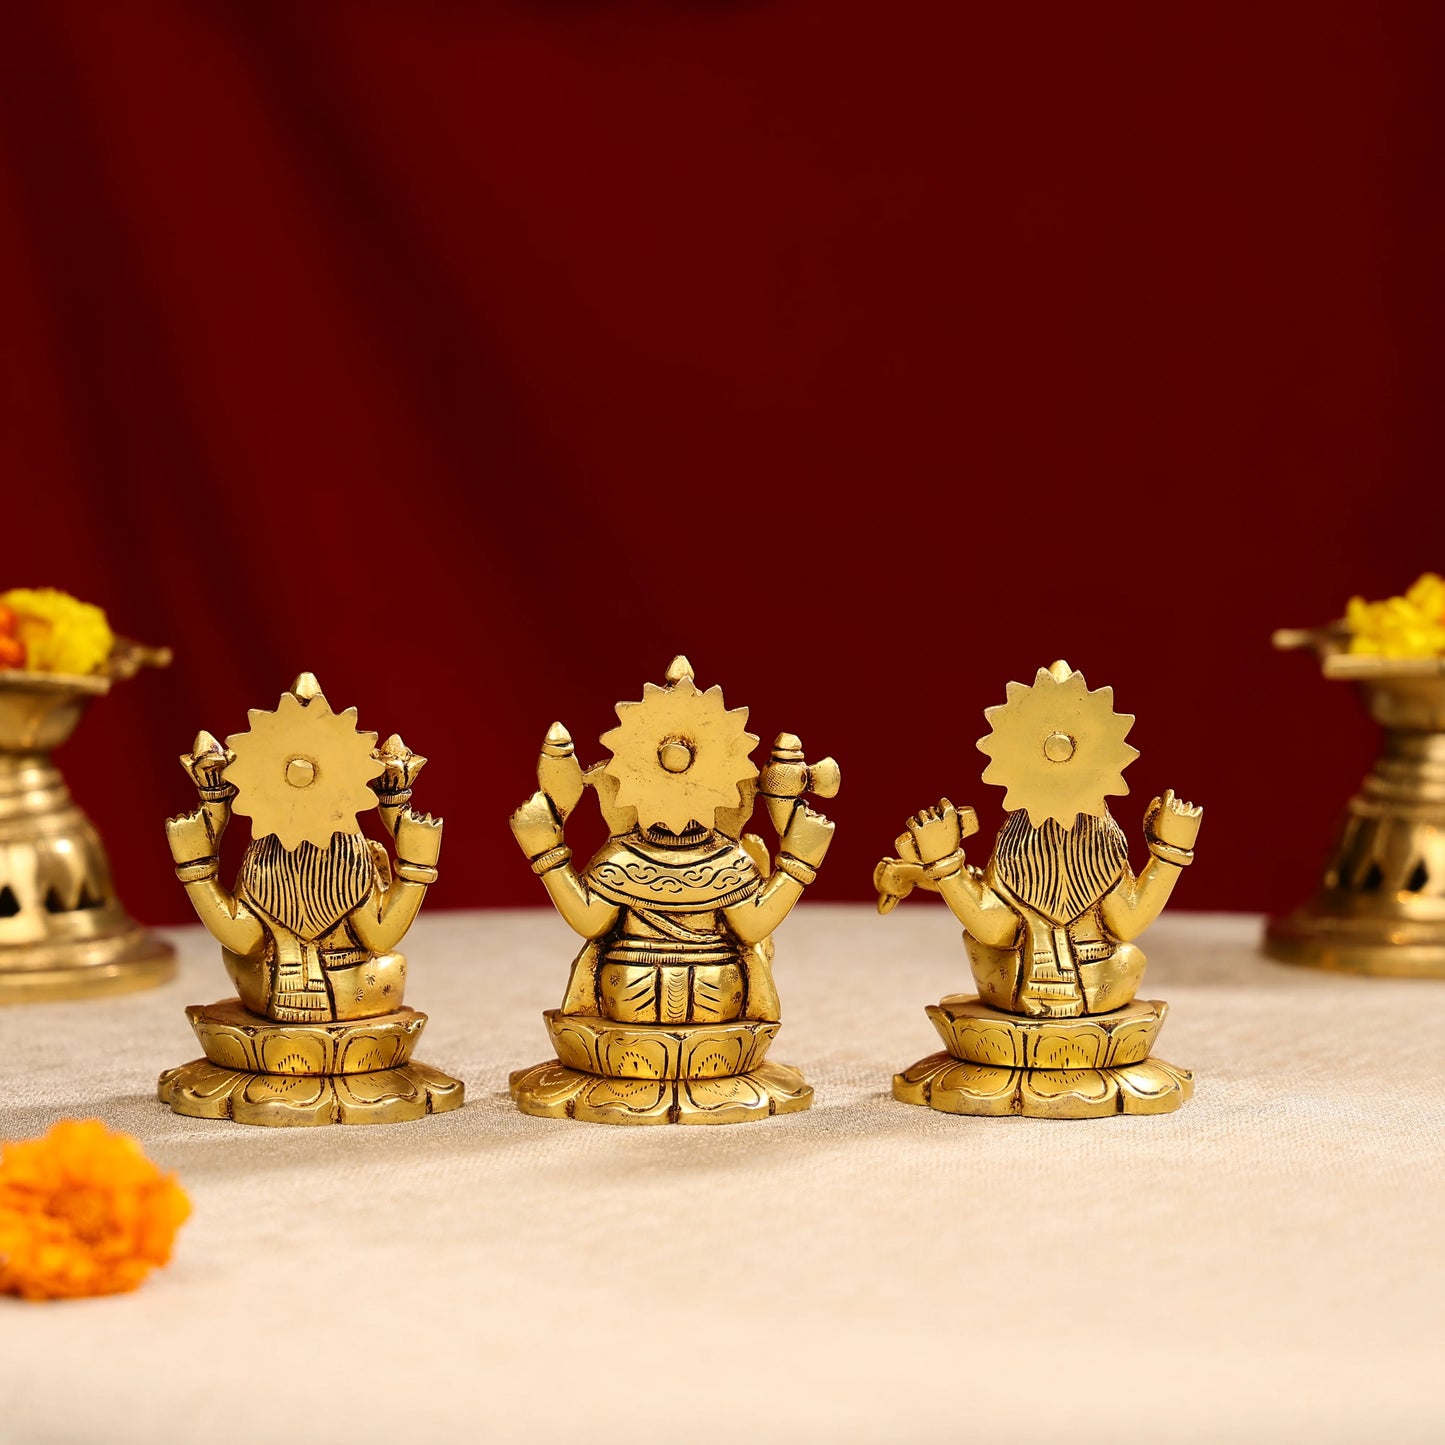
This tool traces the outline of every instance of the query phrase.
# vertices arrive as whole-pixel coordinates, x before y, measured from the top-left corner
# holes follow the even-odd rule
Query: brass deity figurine
[[[697,689],[687,658],[677,657],[667,670],[665,686],[645,685],[642,701],[616,705],[620,725],[600,738],[611,758],[584,771],[560,722],[548,732],[538,765],[539,789],[510,818],[514,835],[565,921],[586,941],[572,968],[562,1006],[543,1014],[558,1058],[512,1074],[510,1091],[520,1110],[533,1115],[619,1124],[738,1123],[808,1108],[813,1092],[796,1068],[763,1060],[781,1022],[772,973],[772,934],[814,878],[831,842],[834,824],[803,802],[804,793],[830,799],[840,785],[838,767],[830,758],[808,766],[797,736],[780,734],[762,776],[749,756],[760,739],[746,731],[747,709],[726,709],[720,688]],[[582,871],[573,866],[563,827],[590,784],[611,836]],[[781,847],[771,864],[763,838],[743,832],[760,793]]]
[[[228,738],[224,747],[204,731],[181,762],[201,795],[195,811],[167,820],[167,833],[177,872],[202,922],[217,941],[238,997],[186,1010],[206,1057],[160,1075],[158,1097],[178,1113],[259,1125],[300,1126],[399,1122],[462,1106],[463,1083],[411,1058],[427,1016],[402,1005],[408,963],[397,950],[436,875],[443,822],[408,807],[415,780],[426,762],[394,735],[377,749],[377,733],[357,731],[355,708],[333,713],[314,676],[303,672],[274,712],[250,710],[248,731]],[[233,812],[250,818],[252,835],[233,891],[218,881],[220,842]],[[376,807],[396,853],[363,835],[357,813]]]
[[[1126,838],[1110,813],[1105,798],[1128,793],[1121,771],[1139,754],[1124,741],[1135,719],[1114,713],[1112,688],[1088,691],[1084,677],[1061,661],[1039,671],[1033,686],[1010,682],[1005,703],[985,710],[992,730],[977,746],[991,759],[982,780],[1004,786],[1007,818],[985,868],[966,865],[962,842],[978,830],[973,808],[956,808],[946,799],[914,816],[874,874],[880,912],[887,913],[916,886],[939,893],[962,925],[978,995],[951,995],[926,1010],[947,1046],[894,1077],[895,1098],[955,1114],[1082,1118],[1174,1111],[1193,1094],[1193,1074],[1149,1056],[1168,1009],[1164,1002],[1136,1000],[1146,957],[1133,941],[1158,917],[1192,855],[1203,811],[1167,792],[1146,809],[1143,833],[1152,859],[1139,877],[1130,870]]]

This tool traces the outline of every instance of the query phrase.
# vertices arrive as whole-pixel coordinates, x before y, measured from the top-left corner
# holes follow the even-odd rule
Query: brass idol
[[[1203,811],[1167,792],[1147,808],[1143,826],[1151,861],[1138,877],[1130,870],[1125,836],[1108,809],[1106,797],[1128,793],[1121,772],[1138,754],[1125,740],[1134,718],[1114,713],[1111,688],[1088,691],[1084,677],[1062,661],[1039,671],[1033,686],[1010,682],[1005,703],[985,711],[992,730],[977,745],[991,759],[982,779],[1005,787],[1007,818],[985,868],[966,864],[963,842],[978,829],[974,810],[943,801],[914,815],[874,875],[880,912],[887,913],[916,886],[939,893],[960,922],[978,993],[951,995],[926,1011],[947,1046],[894,1077],[895,1098],[954,1114],[1081,1118],[1174,1111],[1192,1095],[1193,1075],[1150,1055],[1167,1010],[1165,1003],[1135,999],[1146,957],[1133,941],[1159,916],[1183,868],[1191,862]]]
[[[199,807],[166,823],[177,872],[202,922],[217,941],[238,997],[186,1010],[206,1057],[160,1075],[158,1097],[178,1113],[258,1125],[301,1126],[398,1122],[461,1107],[463,1084],[411,1057],[427,1017],[403,1005],[408,962],[397,950],[436,875],[443,822],[409,808],[414,782],[426,762],[394,735],[378,748],[376,733],[357,731],[355,708],[334,714],[311,673],[300,675],[274,712],[251,710],[249,730],[221,743],[204,731],[181,762],[199,792]],[[219,882],[219,846],[233,812],[251,819],[251,836],[234,890]],[[375,807],[396,853],[363,835],[357,813]]]
[[[804,795],[832,798],[840,782],[831,758],[809,766],[797,736],[781,733],[762,775],[749,756],[760,739],[746,731],[747,709],[726,709],[720,688],[698,689],[686,658],[678,657],[667,670],[665,686],[645,685],[642,701],[617,704],[619,725],[601,738],[611,758],[584,771],[560,722],[547,733],[537,768],[539,788],[511,817],[514,835],[562,916],[586,942],[574,962],[562,1006],[543,1015],[558,1057],[511,1075],[511,1096],[525,1113],[613,1124],[740,1123],[809,1107],[813,1092],[797,1069],[764,1058],[781,1024],[771,936],[812,880],[829,847],[834,825],[805,802]],[[584,869],[575,868],[564,838],[566,822],[590,785],[611,836]],[[771,864],[763,838],[744,831],[759,795],[780,842]]]

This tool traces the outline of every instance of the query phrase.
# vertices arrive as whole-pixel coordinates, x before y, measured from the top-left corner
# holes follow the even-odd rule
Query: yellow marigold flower
[[[1432,657],[1445,654],[1445,578],[1432,573],[1422,575],[1404,595],[1373,602],[1358,597],[1350,598],[1344,623],[1351,634],[1349,652],[1392,658]]]
[[[1445,578],[1432,572],[1421,575],[1405,595],[1406,599],[1421,615],[1440,621],[1445,621]]]
[[[0,594],[0,603],[12,609],[16,615],[16,634],[26,649],[25,670],[85,676],[99,670],[109,658],[115,639],[103,609],[53,588],[31,589],[17,588]]]
[[[190,1201],[171,1175],[162,1174],[130,1136],[109,1130],[98,1120],[61,1120],[42,1138],[0,1146],[0,1291],[33,1300],[81,1297],[134,1290],[152,1268],[168,1263],[176,1231],[190,1214]]]

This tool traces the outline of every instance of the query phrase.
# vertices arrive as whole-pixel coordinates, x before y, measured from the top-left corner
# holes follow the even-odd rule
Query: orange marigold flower
[[[0,1152],[0,1291],[33,1300],[78,1297],[123,1292],[136,1288],[152,1268],[168,1263],[175,1235],[190,1213],[190,1201],[172,1176],[161,1173],[131,1136],[109,1130],[98,1120],[61,1120],[42,1138],[4,1145]]]
[[[24,669],[27,658],[24,642],[17,636],[17,616],[13,609],[0,602],[0,670]]]

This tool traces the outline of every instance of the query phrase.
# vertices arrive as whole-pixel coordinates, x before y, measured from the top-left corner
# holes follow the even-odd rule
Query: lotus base
[[[519,1109],[534,1116],[614,1124],[740,1124],[809,1108],[814,1093],[795,1067],[764,1061],[768,1049],[780,1026],[776,1021],[739,1020],[712,1024],[636,1024],[551,1010],[543,1014],[558,1057],[511,1074],[510,1092]]]
[[[215,1004],[188,1008],[187,1015],[207,1056],[161,1074],[157,1097],[179,1114],[261,1126],[286,1127],[407,1122],[461,1107],[465,1099],[463,1083],[411,1057],[427,1016],[408,1008],[367,1020],[319,1023],[278,1023],[250,1013],[234,998]]]
[[[1110,1013],[1065,1019],[1025,1017],[996,1010],[972,996],[954,995],[926,1010],[948,1048],[930,1055],[894,1077],[893,1096],[900,1101],[953,1114],[1079,1119],[1125,1114],[1160,1114],[1175,1111],[1193,1095],[1193,1074],[1149,1055],[1168,1010],[1165,1003],[1140,999]]]
[[[796,1068],[770,1062],[743,1074],[705,1079],[655,1079],[613,1078],[572,1069],[554,1059],[511,1074],[509,1091],[519,1110],[530,1115],[609,1124],[739,1124],[807,1109],[813,1101],[813,1091]]]

